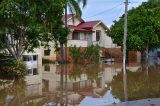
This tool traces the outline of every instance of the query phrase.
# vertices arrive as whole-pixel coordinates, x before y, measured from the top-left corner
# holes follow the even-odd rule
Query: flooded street
[[[28,69],[25,78],[18,81],[12,81],[0,80],[0,106],[99,106],[113,104],[118,103],[125,100],[126,97],[128,101],[149,98],[155,98],[160,97],[160,66],[156,65],[152,65],[148,67],[144,65],[140,65],[134,64],[127,66],[126,86],[123,82],[122,64],[114,64],[110,65],[104,64],[87,64],[89,65],[71,64],[65,65],[63,66],[55,64],[44,64],[37,67],[33,67],[32,69]],[[126,93],[124,93],[124,87],[126,87]]]

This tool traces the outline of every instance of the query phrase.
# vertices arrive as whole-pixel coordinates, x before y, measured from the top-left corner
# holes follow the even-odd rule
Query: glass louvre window
[[[96,41],[100,41],[101,31],[100,30],[96,30]]]
[[[80,33],[78,32],[73,32],[72,39],[75,40],[80,40]]]
[[[50,50],[44,50],[44,56],[50,56]]]
[[[37,58],[38,56],[37,55],[33,55],[33,61],[37,61],[38,59]]]

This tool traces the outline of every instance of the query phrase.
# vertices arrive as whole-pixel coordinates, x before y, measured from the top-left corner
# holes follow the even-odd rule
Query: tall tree
[[[150,2],[146,2],[148,3],[144,3],[140,6],[136,8],[134,8],[128,12],[128,33],[127,46],[127,50],[136,50],[148,54],[148,51],[153,49],[156,48],[160,47],[159,45],[160,45],[160,7],[158,6],[154,6],[156,5]],[[120,19],[119,21],[115,21],[113,26],[111,26],[109,33],[110,36],[112,37],[114,42],[121,46],[122,46],[123,42],[123,32],[124,14]]]
[[[62,38],[56,37],[59,35],[52,36],[50,36],[54,34],[50,32],[56,31],[62,26],[62,22],[60,20],[62,16],[64,7],[65,5],[65,0],[53,0],[43,1],[39,0],[39,1],[26,0],[20,1],[22,0],[3,0],[1,4],[0,5],[0,21],[1,25],[0,27],[1,35],[0,35],[2,39],[4,47],[8,50],[10,54],[16,58],[17,60],[21,59],[22,55],[25,51],[33,51],[33,49],[39,47],[41,43],[40,41],[44,42],[42,41],[48,42],[54,40],[59,40]]]
[[[72,14],[75,14],[79,16],[80,18],[82,14],[82,13],[81,9],[79,5],[79,3],[82,3],[83,5],[83,7],[85,7],[87,3],[87,0],[65,0],[67,1],[66,4],[67,2],[65,9],[65,26],[67,29],[67,5],[69,9]],[[67,62],[67,42],[65,45],[65,58]],[[74,18],[73,21],[74,23]]]

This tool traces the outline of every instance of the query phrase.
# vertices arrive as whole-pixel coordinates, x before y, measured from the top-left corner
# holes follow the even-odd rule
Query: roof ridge
[[[101,20],[94,20],[92,21],[84,21],[87,22],[99,22],[97,21],[101,22]]]

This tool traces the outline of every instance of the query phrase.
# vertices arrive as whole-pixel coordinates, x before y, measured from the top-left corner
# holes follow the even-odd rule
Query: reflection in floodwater
[[[128,100],[135,100],[149,98],[153,98],[160,97],[160,75],[159,71],[156,70],[152,67],[145,68],[149,70],[141,70],[141,68],[135,72],[127,71],[127,78],[128,96]],[[114,77],[113,79],[114,79],[112,83],[112,94],[116,97],[120,99],[122,101],[126,100],[125,99],[123,92],[123,76],[121,72],[119,75]],[[147,72],[148,74],[145,73]],[[158,65],[157,67],[159,67]]]
[[[133,100],[147,98],[156,97],[160,97],[160,75],[159,66],[151,66],[147,68],[143,65],[144,67],[137,65],[127,67],[127,76],[126,83],[123,83],[123,75],[121,65],[107,65],[91,64],[86,66],[77,64],[78,65],[72,64],[64,65],[64,66],[52,64],[44,64],[37,67],[37,71],[33,72],[35,69],[31,69],[32,71],[26,76],[24,80],[16,81],[12,81],[0,80],[0,106],[90,106],[98,106],[110,104],[117,103],[121,101],[125,101],[124,90],[125,86],[128,96],[128,100]],[[62,67],[65,70],[61,71]]]

